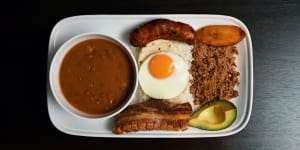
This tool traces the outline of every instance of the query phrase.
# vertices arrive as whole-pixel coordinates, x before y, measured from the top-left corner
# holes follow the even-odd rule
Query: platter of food
[[[234,17],[219,15],[185,14],[167,14],[163,15],[93,15],[75,16],[63,19],[56,24],[52,30],[49,42],[48,61],[47,103],[50,120],[58,130],[71,135],[99,137],[134,138],[188,138],[217,137],[233,135],[244,129],[250,119],[253,98],[253,68],[252,43],[250,34],[245,24]]]

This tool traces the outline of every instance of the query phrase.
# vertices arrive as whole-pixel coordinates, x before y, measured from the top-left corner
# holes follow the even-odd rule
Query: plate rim
[[[104,14],[102,15],[95,14],[91,15],[80,15],[67,17],[60,20],[55,24],[51,31],[48,45],[47,70],[47,102],[48,114],[51,122],[55,128],[64,133],[71,135],[79,136],[96,137],[124,138],[200,138],[219,137],[223,137],[233,135],[238,133],[246,127],[249,122],[251,115],[252,111],[253,99],[253,49],[251,36],[249,31],[246,25],[240,20],[234,17],[226,15],[212,14],[131,14],[133,15],[127,14],[126,15],[120,14]],[[162,17],[205,17],[220,18],[236,22],[237,23],[242,26],[242,27],[246,33],[247,38],[247,51],[246,51],[248,58],[248,66],[246,75],[248,80],[246,86],[248,89],[247,96],[246,112],[247,112],[241,123],[237,126],[235,130],[229,131],[225,133],[209,134],[205,136],[201,136],[193,134],[158,134],[143,134],[139,135],[135,134],[125,134],[121,135],[109,134],[105,133],[100,135],[96,133],[89,132],[81,133],[79,131],[73,130],[66,128],[55,121],[50,111],[49,95],[51,97],[51,92],[49,82],[49,68],[53,55],[50,55],[51,47],[53,44],[55,32],[57,32],[57,28],[63,24],[71,21],[85,19],[89,19],[100,18],[98,17],[107,18],[118,18],[131,17],[146,18],[155,17],[153,18]]]

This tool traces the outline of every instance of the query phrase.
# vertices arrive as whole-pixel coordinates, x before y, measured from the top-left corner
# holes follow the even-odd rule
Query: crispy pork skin
[[[173,131],[186,130],[188,127],[188,123],[190,116],[192,112],[192,108],[190,104],[186,103],[180,104],[171,102],[167,100],[150,99],[144,102],[132,105],[127,108],[122,112],[116,116],[115,121],[114,128],[113,126],[112,132],[116,134],[122,134],[127,132],[131,132],[143,130],[175,130]]]

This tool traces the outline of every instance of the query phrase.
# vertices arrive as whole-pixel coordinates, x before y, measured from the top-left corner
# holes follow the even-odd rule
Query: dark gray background
[[[90,147],[120,149],[126,148],[137,149],[200,149],[204,148],[229,150],[246,149],[264,150],[275,149],[286,149],[290,150],[299,149],[300,145],[300,28],[300,3],[295,0],[254,0],[245,2],[232,0],[226,1],[170,0],[144,1],[140,0],[120,1],[111,0],[103,1],[93,1],[67,2],[44,1],[36,2],[32,1],[16,2],[12,1],[3,5],[0,11],[2,16],[1,26],[2,44],[1,72],[3,89],[1,103],[1,126],[2,144],[35,146],[40,149],[51,149],[58,148],[58,145],[65,145],[69,148],[82,148],[86,149]],[[244,22],[250,31],[253,42],[254,74],[254,85],[253,108],[250,121],[246,128],[236,135],[221,138],[187,139],[126,139],[92,138],[72,136],[62,133],[53,127],[48,117],[46,101],[46,80],[48,40],[52,29],[56,22],[66,17],[86,14],[216,14],[229,15],[237,18]]]

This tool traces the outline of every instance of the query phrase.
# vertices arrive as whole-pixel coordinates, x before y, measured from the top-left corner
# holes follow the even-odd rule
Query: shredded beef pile
[[[241,74],[236,70],[235,58],[234,54],[238,54],[238,50],[235,46],[219,47],[213,46],[209,46],[202,43],[196,43],[193,52],[193,57],[194,59],[190,71],[193,77],[192,84],[190,88],[190,92],[194,95],[194,102],[196,105],[200,104],[217,99],[229,100],[234,97],[238,97],[238,91],[234,90],[235,86],[239,84],[238,76]]]

